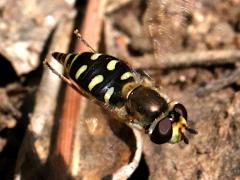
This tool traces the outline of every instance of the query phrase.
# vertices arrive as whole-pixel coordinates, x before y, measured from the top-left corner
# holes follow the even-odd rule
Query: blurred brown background
[[[120,179],[198,179],[240,179],[240,71],[239,67],[240,55],[240,0],[214,0],[210,1],[202,0],[197,1],[185,0],[126,0],[116,1],[110,0],[68,1],[56,0],[52,1],[22,0],[0,0],[0,150],[0,179],[117,179],[119,170],[123,166],[127,167],[127,172],[123,171]],[[156,145],[151,143],[147,135],[143,133],[139,136],[133,133],[131,129],[110,116],[98,106],[82,97],[65,84],[42,63],[46,57],[57,71],[62,72],[61,66],[51,58],[51,53],[55,51],[66,52],[90,51],[73,34],[74,29],[79,29],[82,35],[93,48],[102,53],[113,55],[128,62],[133,68],[146,71],[163,89],[169,96],[181,102],[187,107],[190,119],[190,125],[199,131],[197,136],[190,135],[190,144],[172,144]],[[137,163],[133,166],[137,169],[131,172],[131,167],[127,166],[134,159]],[[138,147],[143,141],[143,148]]]

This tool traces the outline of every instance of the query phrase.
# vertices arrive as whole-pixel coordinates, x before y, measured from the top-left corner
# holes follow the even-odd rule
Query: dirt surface
[[[239,66],[240,58],[239,54],[240,44],[240,0],[216,0],[208,1],[202,0],[195,2],[180,0],[151,0],[147,2],[139,0],[105,1],[100,11],[105,15],[94,24],[81,23],[89,17],[87,2],[74,3],[57,0],[53,2],[21,0],[16,3],[12,1],[0,1],[0,37],[1,41],[0,50],[0,67],[1,71],[0,88],[0,179],[13,179],[14,176],[21,179],[109,179],[114,178],[121,167],[130,163],[139,149],[138,142],[143,141],[142,157],[139,164],[129,179],[211,179],[240,179],[240,74]],[[129,127],[110,116],[108,112],[93,103],[81,97],[78,105],[64,95],[65,86],[60,86],[60,79],[47,69],[43,68],[42,62],[46,57],[50,60],[50,54],[54,51],[73,52],[75,40],[71,35],[74,30],[83,26],[99,28],[100,32],[95,43],[93,38],[88,40],[96,44],[100,52],[110,54],[126,60],[132,66],[145,71],[160,85],[168,96],[184,104],[188,111],[190,126],[198,131],[197,135],[187,134],[190,141],[188,145],[183,143],[156,145],[152,143],[147,135],[142,132],[140,140]],[[73,137],[70,143],[60,135],[62,119],[60,114],[70,110],[65,107],[66,100],[71,104],[69,109],[78,109],[77,120],[72,122],[73,126],[65,135]],[[70,148],[69,163],[57,148],[64,145]],[[58,64],[54,64],[57,70],[61,71]],[[194,58],[190,53],[196,53]]]

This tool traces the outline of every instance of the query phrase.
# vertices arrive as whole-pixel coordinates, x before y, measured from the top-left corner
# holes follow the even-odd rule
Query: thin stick
[[[73,91],[70,87],[66,87],[66,91],[64,99],[63,108],[64,110],[61,115],[60,120],[59,131],[58,131],[56,147],[57,156],[64,160],[64,164],[68,167],[66,169],[73,179],[76,175],[78,180],[79,176],[85,177],[84,171],[83,173],[80,166],[75,175],[73,172],[75,170],[73,169],[72,160],[78,158],[82,156],[82,152],[76,158],[73,152],[78,150],[73,149],[79,145],[77,143],[75,147],[76,137],[74,131],[77,124],[76,118],[78,117],[79,111],[82,107],[83,101],[82,103],[83,98]],[[85,37],[92,46],[97,49],[100,36],[102,30],[103,14],[104,10],[101,14],[101,8],[104,1],[94,0],[88,0],[88,1],[83,22],[81,23],[81,27],[80,31],[83,37]],[[84,41],[78,41],[75,46],[75,52],[82,52],[90,49],[82,43]],[[55,175],[53,179],[63,179],[61,171],[54,171]],[[79,141],[81,142],[84,141],[84,137],[80,137]],[[86,162],[80,160],[80,165],[82,162],[85,166]],[[94,52],[95,52],[93,48],[89,48]],[[85,128],[84,123],[81,123]],[[80,149],[83,147],[81,145]],[[64,179],[69,179],[68,177]]]
[[[79,30],[77,29],[73,31],[75,32],[74,33],[80,41],[82,41],[84,45],[88,47],[90,49],[92,50],[91,51],[95,53],[96,52],[93,47],[91,47],[91,45],[87,43],[87,42],[79,32]]]
[[[153,61],[153,56],[151,55],[145,55],[144,57],[131,59],[129,56],[129,60],[134,68],[137,69],[158,70],[162,68],[170,68],[185,67],[200,66],[204,67],[205,66],[219,65],[240,62],[240,51],[238,50],[208,50],[210,51],[189,52],[185,52],[173,54],[167,54],[160,57]]]
[[[224,76],[216,80],[214,80],[210,82],[204,87],[199,88],[196,93],[197,96],[204,96],[212,92],[218,91],[219,90],[235,82],[240,79],[240,69],[236,69],[236,70],[230,73],[225,74]]]

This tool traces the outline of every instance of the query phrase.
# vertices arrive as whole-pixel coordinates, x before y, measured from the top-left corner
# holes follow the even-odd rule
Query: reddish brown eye
[[[153,131],[153,133],[151,135],[151,141],[157,144],[160,144],[168,142],[171,138],[172,134],[172,125],[171,120],[167,117],[165,118],[158,123]]]
[[[175,105],[173,111],[178,113],[182,116],[187,120],[188,117],[186,108],[181,104],[179,103]]]

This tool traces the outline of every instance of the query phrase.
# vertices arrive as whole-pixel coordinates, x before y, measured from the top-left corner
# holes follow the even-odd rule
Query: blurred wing
[[[186,25],[190,17],[189,13],[193,6],[193,2],[189,0],[149,0],[148,6],[144,18],[145,28],[146,28],[153,42],[155,57],[157,61],[164,61],[164,54],[177,52],[181,51],[184,44],[184,33],[186,33]]]

